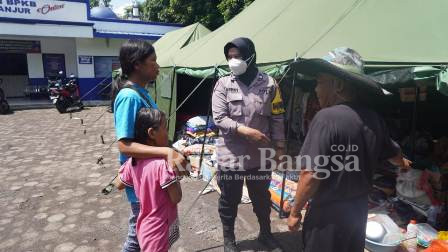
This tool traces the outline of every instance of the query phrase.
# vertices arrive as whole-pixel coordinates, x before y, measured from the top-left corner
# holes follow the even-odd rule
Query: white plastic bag
[[[397,178],[396,190],[399,195],[409,199],[414,199],[419,198],[423,196],[425,196],[425,192],[419,189],[419,183],[422,172],[421,170],[411,169],[409,171],[405,172],[400,172],[398,177]]]

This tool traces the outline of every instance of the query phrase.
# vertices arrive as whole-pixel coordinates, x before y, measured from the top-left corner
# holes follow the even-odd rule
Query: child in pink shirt
[[[143,252],[166,252],[179,237],[179,231],[177,215],[177,203],[179,203],[182,197],[182,191],[176,175],[165,159],[161,158],[143,159],[130,158],[120,169],[119,176],[121,182],[128,186],[134,187],[137,196],[140,202],[140,212],[138,217],[136,226],[138,241]],[[154,109],[146,108],[142,108],[138,114],[135,127],[135,141],[147,145],[163,147],[168,145],[168,138],[166,117],[163,112]]]

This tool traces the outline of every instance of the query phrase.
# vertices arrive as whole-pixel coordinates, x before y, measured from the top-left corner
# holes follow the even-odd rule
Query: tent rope
[[[81,101],[83,99],[99,86],[103,84],[108,80],[112,78],[109,77],[107,77],[104,79],[96,85],[80,98]],[[112,80],[111,83],[110,83],[104,88],[97,93],[99,93],[103,91],[109,86],[112,84]]]

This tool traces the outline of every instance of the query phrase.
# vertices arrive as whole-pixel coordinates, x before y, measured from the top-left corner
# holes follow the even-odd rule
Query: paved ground
[[[105,197],[99,192],[117,172],[117,149],[115,145],[104,154],[104,165],[96,164],[97,159],[114,140],[112,115],[107,112],[98,120],[105,108],[97,106],[72,115],[82,119],[86,126],[82,126],[79,119],[70,119],[69,114],[60,114],[54,109],[31,110],[17,111],[13,114],[0,116],[0,191],[0,251],[73,251],[77,252],[90,251],[120,251],[126,233],[129,208],[121,193],[113,193]],[[211,193],[202,197],[189,217],[181,220],[181,239],[171,251],[222,251],[221,227],[217,213],[218,193]],[[263,251],[262,247],[254,240],[258,231],[258,226],[250,205],[240,205],[236,229],[240,247],[245,251]],[[288,233],[283,220],[279,220],[273,212],[272,217],[272,226],[276,237],[283,242],[288,251],[297,251],[300,235]],[[182,182],[184,197],[179,209],[181,217],[205,182],[189,179]],[[101,141],[100,134],[104,135],[105,145]]]

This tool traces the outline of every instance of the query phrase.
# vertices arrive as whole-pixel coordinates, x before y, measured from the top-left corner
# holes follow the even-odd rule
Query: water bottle
[[[418,228],[417,230],[416,220],[411,220],[409,224],[407,226],[406,239],[405,246],[408,251],[409,252],[416,252],[417,250],[417,242],[416,235],[417,237]]]

